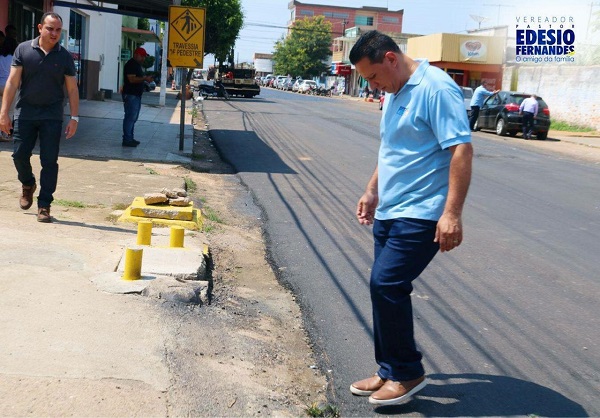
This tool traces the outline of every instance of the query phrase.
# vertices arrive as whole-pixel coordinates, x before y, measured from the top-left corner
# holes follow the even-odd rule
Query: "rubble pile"
[[[187,191],[183,189],[179,188],[170,189],[164,188],[158,193],[146,193],[144,196],[144,200],[145,204],[150,205],[159,205],[166,204],[174,206],[188,206],[191,202],[190,198],[187,195]]]

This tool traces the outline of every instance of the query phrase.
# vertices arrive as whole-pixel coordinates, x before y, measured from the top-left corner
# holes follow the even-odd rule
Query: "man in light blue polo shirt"
[[[377,31],[371,31],[362,35],[350,52],[350,59],[361,76],[369,81],[371,88],[387,92],[380,127],[381,143],[377,167],[357,205],[357,218],[362,225],[373,225],[375,257],[370,280],[370,288],[373,311],[375,358],[379,368],[376,375],[353,383],[349,389],[357,396],[369,396],[370,404],[389,405],[400,403],[426,386],[425,372],[414,339],[411,298],[412,281],[418,277],[438,251],[450,251],[462,243],[462,211],[471,178],[472,150],[470,132],[460,88],[446,73],[425,61],[416,61],[403,54],[391,38]]]
[[[494,94],[498,93],[499,90],[489,91],[494,88],[494,84],[490,82],[483,82],[480,86],[476,88],[471,99],[470,105],[471,109],[469,116],[469,122],[470,128],[473,132],[479,113],[480,109],[484,102],[486,98]]]

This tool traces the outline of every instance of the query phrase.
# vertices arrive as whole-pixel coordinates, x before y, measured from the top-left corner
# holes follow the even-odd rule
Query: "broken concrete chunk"
[[[190,199],[187,197],[179,197],[175,199],[169,199],[169,204],[173,206],[188,206],[190,202]]]
[[[183,197],[187,197],[187,191],[181,188],[175,188],[171,191],[177,194],[177,196]]]
[[[144,196],[144,202],[149,205],[152,204],[164,203],[168,201],[168,199],[166,195],[162,193],[146,193]]]
[[[178,196],[177,192],[174,190],[166,189],[168,188],[163,188],[161,191],[161,193],[165,194],[169,199],[177,198]]]

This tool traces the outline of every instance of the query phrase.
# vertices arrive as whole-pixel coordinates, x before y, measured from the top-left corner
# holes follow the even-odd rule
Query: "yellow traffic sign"
[[[205,31],[205,23],[206,9],[193,7],[179,6],[169,6],[169,37],[167,57],[173,67],[202,68],[203,64]]]

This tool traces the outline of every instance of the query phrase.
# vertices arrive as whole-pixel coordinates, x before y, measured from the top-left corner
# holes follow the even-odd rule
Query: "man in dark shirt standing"
[[[145,88],[144,81],[150,82],[154,79],[150,76],[144,76],[141,64],[145,59],[148,54],[144,49],[140,47],[135,50],[131,59],[124,65],[124,83],[122,96],[124,104],[124,112],[122,145],[125,147],[135,147],[141,143],[134,139],[134,127],[139,115],[141,107],[141,98]]]
[[[79,97],[74,60],[70,53],[59,44],[62,28],[62,18],[54,12],[44,13],[38,26],[40,37],[19,44],[15,51],[9,77],[6,83],[0,114],[0,130],[8,134],[13,126],[8,113],[20,85],[19,99],[16,107],[18,115],[14,128],[14,152],[12,156],[22,187],[22,193],[19,203],[23,210],[29,209],[33,203],[33,196],[37,187],[30,160],[34,148],[39,136],[41,169],[40,178],[41,189],[38,198],[38,212],[37,221],[42,222],[51,222],[50,207],[57,184],[58,172],[58,155],[63,122],[64,92],[65,86],[68,95],[71,115],[65,132],[67,140],[76,133],[79,120],[78,115]]]

